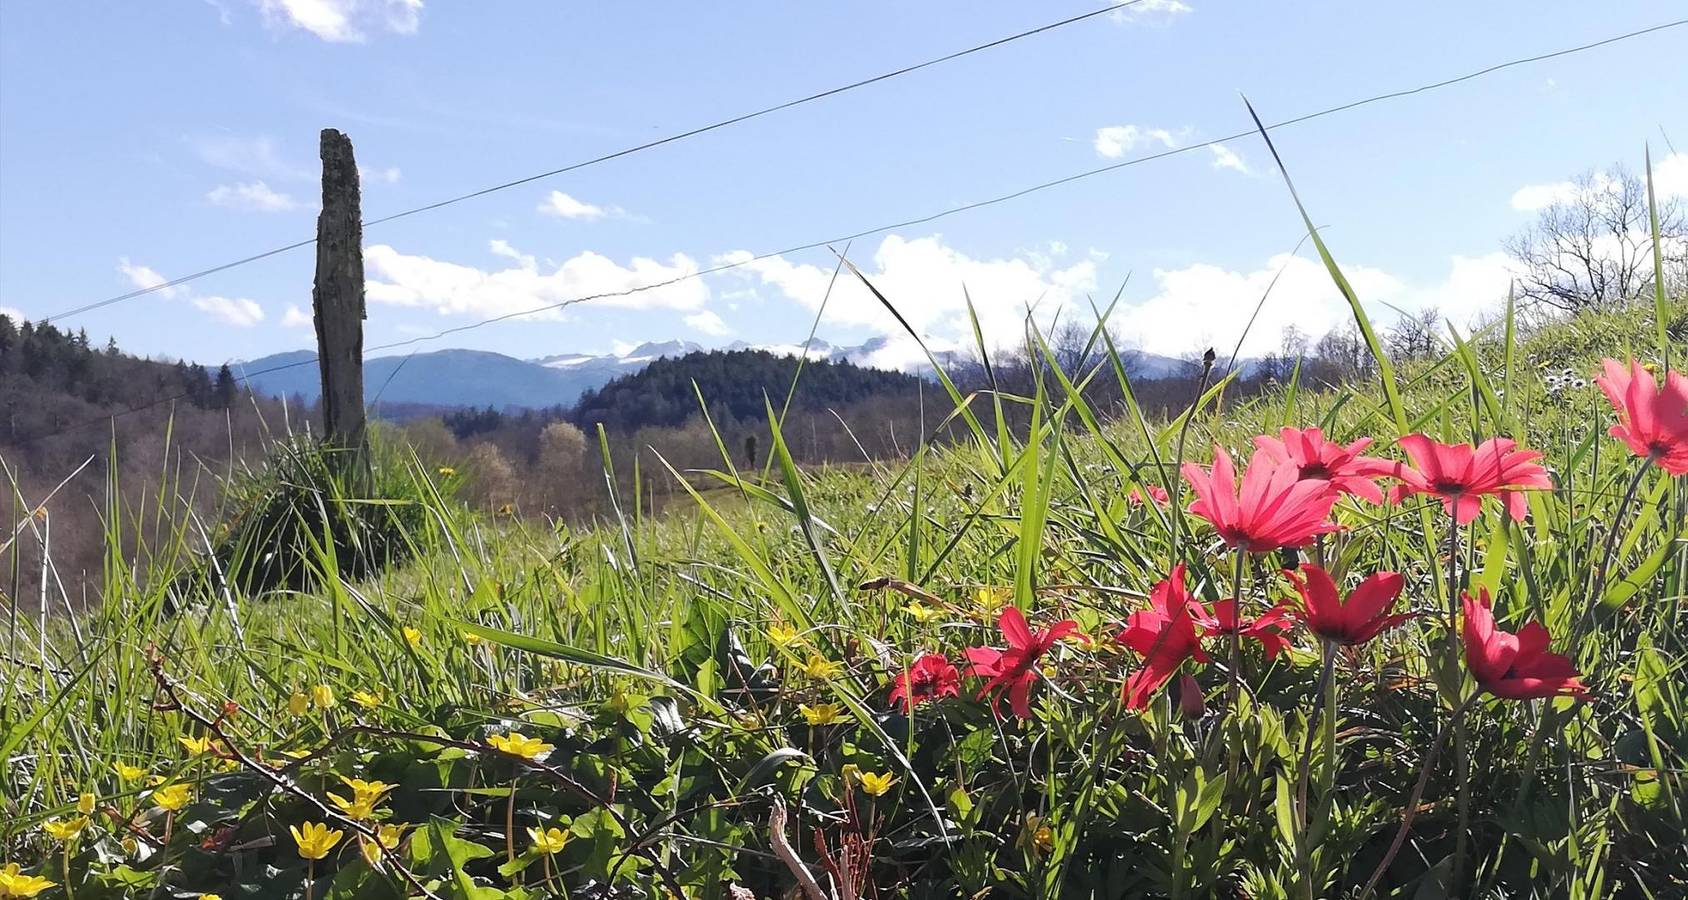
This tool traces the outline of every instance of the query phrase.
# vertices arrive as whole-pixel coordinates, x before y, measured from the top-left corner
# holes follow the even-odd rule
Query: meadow
[[[1215,377],[1170,421],[1142,415],[1105,328],[1095,330],[1093,363],[1063,372],[1034,331],[1027,349],[1048,361],[1030,394],[950,392],[921,443],[906,459],[802,468],[791,460],[771,401],[767,467],[745,472],[723,441],[718,468],[669,472],[691,497],[651,514],[651,497],[622,491],[600,526],[575,530],[474,513],[452,497],[455,479],[397,446],[378,447],[379,502],[359,498],[312,450],[294,448],[252,479],[277,495],[264,541],[203,562],[199,549],[227,538],[215,525],[173,515],[182,486],[166,484],[149,504],[103,510],[112,547],[144,530],[152,557],[107,556],[100,606],[39,619],[12,610],[4,652],[0,897],[806,897],[1681,897],[1688,888],[1684,599],[1688,594],[1688,381],[1674,371],[1688,342],[1688,305],[1658,287],[1650,302],[1522,328],[1513,308],[1470,335],[1452,329],[1441,357],[1395,366],[1317,235],[1312,238],[1374,350],[1373,376],[1344,386],[1304,386],[1296,374],[1260,396],[1237,398]],[[277,554],[296,562],[270,591],[232,577]],[[1083,387],[1118,380],[1123,407],[1093,410]]]

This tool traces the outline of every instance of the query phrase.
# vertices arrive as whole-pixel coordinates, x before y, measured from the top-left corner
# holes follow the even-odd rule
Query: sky
[[[961,49],[1098,7],[1094,2],[776,2],[634,4],[423,0],[10,0],[0,7],[0,310],[34,319],[312,236],[318,202],[318,130],[335,126],[353,138],[369,219],[551,169]],[[790,110],[365,230],[369,346],[405,340],[578,296],[650,285],[779,250],[919,217],[1114,162],[1247,130],[1246,96],[1268,122],[1681,18],[1680,2],[1300,3],[1144,0],[1114,12]],[[1121,298],[1111,323],[1129,344],[1173,356],[1232,345],[1273,277],[1280,275],[1243,350],[1268,353],[1289,324],[1314,337],[1344,323],[1345,308],[1303,237],[1302,223],[1261,139],[1252,135],[914,226],[754,262],[638,293],[493,324],[404,348],[472,347],[522,357],[619,351],[641,341],[796,343],[808,334],[844,252],[937,349],[971,342],[964,299],[971,296],[991,345],[1015,344],[1029,309],[1040,325]],[[1661,193],[1687,194],[1688,26],[1276,130],[1273,135],[1312,217],[1363,299],[1381,318],[1431,305],[1461,324],[1502,302],[1509,276],[1502,245],[1581,172],[1641,164],[1650,145]],[[309,246],[59,322],[134,352],[216,364],[311,346]],[[892,336],[876,363],[906,366],[920,352],[872,297],[846,277],[831,288],[818,335],[838,345]]]

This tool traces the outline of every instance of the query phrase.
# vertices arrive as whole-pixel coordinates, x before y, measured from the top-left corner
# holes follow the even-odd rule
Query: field
[[[175,485],[146,507],[105,509],[110,538],[144,531],[158,549],[144,567],[112,553],[97,608],[8,622],[0,754],[5,760],[0,897],[841,897],[1681,897],[1688,888],[1684,784],[1688,738],[1683,680],[1688,488],[1660,454],[1642,458],[1607,429],[1647,424],[1641,404],[1619,413],[1594,381],[1604,356],[1643,364],[1632,398],[1688,347],[1688,307],[1659,295],[1656,302],[1518,331],[1511,311],[1477,334],[1455,335],[1444,357],[1397,367],[1379,350],[1371,377],[1341,388],[1287,383],[1241,400],[1218,378],[1175,420],[1150,422],[1129,404],[1106,415],[1084,401],[1083,381],[1121,377],[1101,330],[1093,364],[1071,373],[1049,366],[1032,396],[955,396],[929,430],[962,435],[893,463],[799,469],[786,454],[772,406],[768,468],[742,472],[725,446],[718,470],[675,472],[695,493],[651,516],[651,497],[625,494],[601,526],[579,531],[472,513],[450,497],[454,478],[386,446],[377,465],[385,505],[346,498],[330,463],[277,465],[278,529],[297,540],[291,589],[259,595],[224,570],[253,571],[236,555],[165,578],[221,534],[172,515]],[[1273,471],[1253,439],[1310,427],[1378,462]],[[1427,470],[1430,442],[1479,445],[1500,436],[1541,458],[1495,456],[1464,480]],[[1222,452],[1249,472],[1239,507],[1209,467]],[[369,522],[360,542],[307,526],[339,517]],[[1319,590],[1323,570],[1344,598],[1370,578],[1351,606],[1336,610]],[[372,534],[395,564],[365,571]]]

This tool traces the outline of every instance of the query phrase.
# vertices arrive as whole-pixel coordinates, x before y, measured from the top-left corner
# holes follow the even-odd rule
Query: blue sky
[[[352,135],[365,176],[365,216],[374,217],[565,164],[1009,34],[1093,6],[996,2],[633,4],[416,0],[172,0],[154,3],[17,0],[0,9],[0,305],[34,318],[309,236],[314,231],[317,130],[337,126]],[[370,346],[588,293],[648,283],[729,260],[903,220],[1128,157],[1245,129],[1244,92],[1270,121],[1679,18],[1680,3],[1260,3],[1146,0],[1136,8],[672,145],[367,230]],[[1505,294],[1501,240],[1530,222],[1532,201],[1576,173],[1620,161],[1637,168],[1650,141],[1666,191],[1688,195],[1688,155],[1669,155],[1666,138],[1688,151],[1688,26],[1285,129],[1277,138],[1311,212],[1366,299],[1378,308],[1436,305],[1458,322]],[[1268,350],[1288,323],[1316,336],[1341,319],[1341,308],[1308,254],[1287,260],[1302,230],[1257,138],[1118,171],[974,212],[857,241],[849,253],[937,345],[963,339],[962,286],[979,305],[992,341],[1010,342],[1029,302],[1044,321],[1061,309],[1108,298],[1130,274],[1117,324],[1131,342],[1171,355],[1232,341],[1272,274],[1286,271],[1249,346]],[[523,356],[604,351],[646,339],[793,342],[806,335],[834,258],[818,249],[636,295],[466,332],[423,347],[468,346]],[[135,351],[218,362],[308,346],[312,252],[306,248],[66,321]],[[853,343],[896,327],[854,289],[835,293],[820,334]]]

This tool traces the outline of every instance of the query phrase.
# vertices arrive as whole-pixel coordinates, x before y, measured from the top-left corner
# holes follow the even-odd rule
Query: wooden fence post
[[[321,379],[325,442],[352,455],[347,471],[361,470],[367,466],[367,443],[362,360],[365,307],[359,176],[350,139],[336,128],[321,131],[322,203],[317,229],[315,278],[312,297]]]

